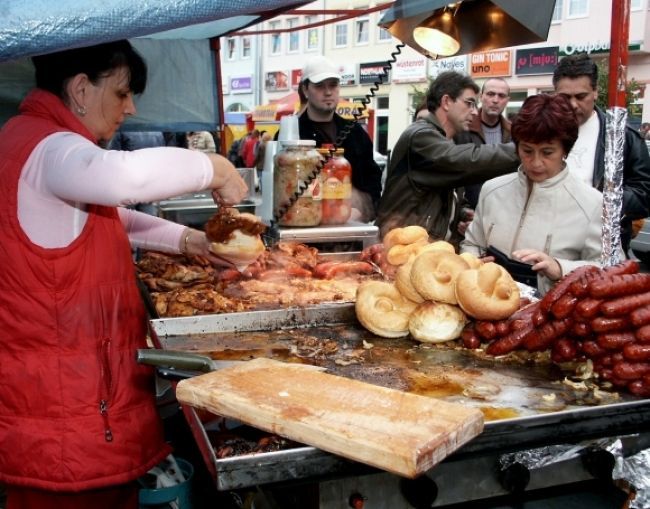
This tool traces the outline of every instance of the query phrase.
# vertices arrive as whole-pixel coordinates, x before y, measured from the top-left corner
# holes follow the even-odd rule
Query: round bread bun
[[[427,251],[442,250],[454,254],[455,250],[454,246],[448,242],[442,240],[438,240],[427,244],[423,246],[419,249],[417,255]]]
[[[422,303],[425,299],[420,295],[412,284],[411,279],[411,271],[415,257],[411,257],[408,261],[397,269],[395,277],[395,285],[401,294],[410,300],[417,303]]]
[[[265,247],[259,235],[248,235],[237,229],[232,232],[232,238],[225,242],[212,242],[210,245],[210,251],[216,255],[234,264],[240,272],[242,270],[253,262],[265,251]]]
[[[428,231],[422,227],[415,225],[399,228],[395,228],[389,231],[383,238],[384,249],[387,251],[392,247],[399,244],[406,245],[415,243],[423,240],[428,241]]]
[[[483,261],[482,261],[474,255],[473,254],[468,252],[464,252],[459,255],[461,257],[467,262],[471,269],[476,269],[482,266],[483,265]]]
[[[437,343],[451,340],[459,337],[467,321],[467,317],[460,308],[448,304],[426,301],[418,306],[411,316],[409,322],[409,330],[412,337],[417,340],[422,342]]]
[[[355,308],[356,315],[360,323],[368,330],[379,336],[387,338],[395,338],[407,336],[409,332],[408,324],[410,316],[418,304],[410,301],[400,294],[396,287],[391,283],[383,281],[364,281],[357,289]]]
[[[519,290],[517,284],[506,270],[498,264],[490,262],[484,264],[479,268],[466,271],[459,275],[456,284],[456,297],[461,308],[471,317],[481,320],[499,320],[507,318],[519,308],[520,300]]]
[[[398,244],[391,247],[387,252],[386,259],[391,265],[398,266],[402,265],[408,261],[410,257],[417,254],[418,250],[428,243],[426,239],[422,239],[411,244]]]
[[[462,271],[469,270],[469,266],[465,260],[458,255],[440,250],[426,251],[415,258],[411,272],[411,281],[416,291],[426,299],[451,304],[457,304],[455,292],[455,280]]]

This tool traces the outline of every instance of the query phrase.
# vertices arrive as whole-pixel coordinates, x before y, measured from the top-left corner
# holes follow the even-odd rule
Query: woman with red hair
[[[512,124],[512,135],[521,163],[517,173],[505,175],[486,182],[482,189],[474,218],[467,231],[460,250],[480,256],[485,256],[499,251],[505,254],[505,266],[522,267],[518,262],[528,265],[537,278],[537,285],[542,294],[565,274],[582,265],[599,263],[602,248],[601,235],[602,194],[574,176],[566,165],[566,157],[578,137],[578,121],[568,100],[562,96],[541,94],[527,98]]]

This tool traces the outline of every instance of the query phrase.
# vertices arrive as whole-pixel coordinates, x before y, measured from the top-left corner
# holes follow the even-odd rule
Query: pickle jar
[[[323,145],[319,152],[325,159],[331,154],[333,155],[325,163],[321,172],[322,186],[322,215],[321,224],[326,225],[336,225],[345,224],[349,219],[351,215],[351,207],[352,189],[351,178],[352,172],[351,165],[344,156],[344,151],[341,147],[332,152],[332,146]]]
[[[322,189],[319,171],[320,164],[320,157],[315,148],[315,140],[290,140],[281,142],[281,150],[274,156],[274,175],[273,214],[280,226],[317,226],[321,223],[322,211]]]

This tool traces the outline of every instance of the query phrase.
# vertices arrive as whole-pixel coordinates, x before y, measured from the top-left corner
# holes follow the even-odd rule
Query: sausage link
[[[536,330],[534,334],[527,336],[524,341],[524,347],[529,351],[541,351],[549,348],[555,339],[564,335],[569,329],[571,325],[569,319],[548,322]]]
[[[626,360],[635,361],[650,361],[650,344],[643,344],[632,343],[626,344],[623,348],[623,355]]]
[[[570,293],[566,293],[561,297],[552,305],[551,310],[552,314],[558,319],[563,319],[570,315],[573,311],[578,301],[577,297]]]
[[[527,336],[532,334],[535,332],[532,328],[522,329],[513,331],[489,344],[485,352],[492,356],[504,355],[513,351],[521,346]]]
[[[591,340],[587,340],[582,342],[582,351],[587,357],[592,359],[601,357],[607,353],[607,350],[603,348],[599,345],[597,341]]]
[[[573,282],[579,280],[582,276],[591,272],[597,272],[600,270],[596,267],[591,265],[586,265],[577,268],[566,275],[562,279],[556,283],[552,289],[547,292],[540,302],[540,306],[545,313],[549,313],[553,304],[566,293]]]
[[[617,387],[624,387],[628,385],[629,381],[619,378],[614,375],[613,369],[605,368],[599,374],[603,379],[609,381],[613,385]]]
[[[480,347],[481,342],[479,336],[473,328],[465,328],[461,333],[461,338],[463,342],[464,347],[470,349],[476,349]]]
[[[575,359],[578,353],[578,349],[576,344],[573,340],[566,338],[559,338],[553,344],[551,354],[552,361],[558,363],[571,361]]]
[[[628,259],[618,264],[601,269],[603,274],[608,275],[631,274],[638,273],[640,268],[639,264],[636,260],[632,260]]]
[[[486,340],[491,340],[497,337],[497,333],[496,328],[494,322],[488,321],[477,321],[475,324],[475,330],[478,335],[482,338]]]
[[[598,298],[615,297],[646,292],[650,291],[650,274],[624,274],[614,275],[604,278],[591,281],[589,285],[589,293],[591,297]]]
[[[638,342],[645,344],[646,344],[650,343],[650,324],[646,325],[644,325],[638,328],[635,333],[635,336]]]
[[[624,361],[622,362],[615,363],[612,369],[613,375],[618,378],[624,380],[636,380],[640,379],[646,374],[650,373],[650,363],[644,362],[634,362]]]
[[[496,333],[497,331],[497,337],[502,337],[509,333],[511,330],[510,326],[510,322],[507,320],[500,320],[495,323]]]
[[[641,294],[629,295],[604,302],[600,307],[600,311],[606,316],[626,316],[642,306],[646,306],[650,305],[650,292],[646,292]],[[648,318],[646,323],[650,323],[650,318]],[[642,325],[640,322],[638,325]]]
[[[636,309],[630,313],[630,321],[632,325],[636,327],[640,327],[644,325],[650,324],[650,303],[649,305],[645,305]]]
[[[603,301],[602,299],[597,299],[588,297],[576,303],[575,310],[575,314],[581,317],[586,318],[592,318],[596,316]]]
[[[634,395],[646,398],[650,396],[650,384],[648,384],[643,380],[636,380],[631,382],[627,386],[627,390]]]
[[[624,330],[629,329],[629,322],[627,317],[606,317],[598,316],[591,321],[591,328],[595,333],[607,332],[620,331]]]
[[[535,327],[539,327],[546,323],[547,319],[547,315],[543,312],[541,308],[539,308],[532,316],[532,322]]]
[[[599,334],[597,337],[598,344],[603,348],[609,350],[620,350],[627,344],[635,341],[635,337],[633,332],[628,331],[626,332],[611,332]]]

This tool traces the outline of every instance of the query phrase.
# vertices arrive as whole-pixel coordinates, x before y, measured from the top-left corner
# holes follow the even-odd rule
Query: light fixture
[[[546,41],[554,8],[555,0],[536,0],[532,2],[520,0],[463,0],[453,3],[448,0],[396,0],[392,7],[386,11],[379,24],[395,37],[424,55],[434,58],[456,54],[465,54],[499,48]]]

